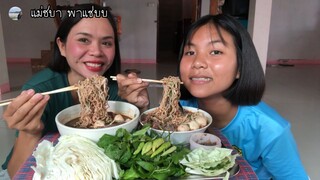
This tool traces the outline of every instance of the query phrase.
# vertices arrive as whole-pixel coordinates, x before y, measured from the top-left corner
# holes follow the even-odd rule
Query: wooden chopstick
[[[75,85],[71,86],[70,86],[54,90],[42,93],[41,92],[42,95],[53,94],[63,92],[75,90],[79,89],[78,88],[78,86],[73,86]]]
[[[79,89],[78,88],[77,86],[70,86],[66,87],[50,91],[41,93],[42,95],[46,95],[58,93],[63,92],[75,90]],[[0,101],[0,107],[3,106],[5,106],[11,103],[12,100],[14,100],[14,98],[10,99]]]
[[[158,83],[163,83],[163,81],[159,80],[147,79],[143,79],[141,80],[145,82]],[[116,76],[110,76],[111,79],[115,81],[117,80]],[[180,83],[183,84],[183,82]]]
[[[159,80],[146,79],[142,79],[142,81],[146,82],[159,83],[163,83],[163,81]],[[111,79],[115,81],[117,80],[116,76],[110,76]]]

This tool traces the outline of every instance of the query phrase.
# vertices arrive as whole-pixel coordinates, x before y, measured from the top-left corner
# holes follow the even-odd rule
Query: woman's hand
[[[18,130],[31,135],[41,136],[41,133],[44,127],[44,126],[41,120],[42,115],[46,105],[49,99],[49,95],[45,95],[45,96],[35,92],[35,91],[31,89],[29,90],[23,91],[20,95],[15,98],[8,106],[3,114],[3,118],[6,122],[9,128]]]
[[[31,89],[23,92],[12,101],[8,106],[3,114],[3,118],[6,122],[9,128],[19,130],[19,135],[16,140],[14,146],[13,153],[9,162],[8,163],[8,172],[11,178],[17,172],[19,168],[27,159],[32,153],[38,142],[41,137],[44,126],[43,122],[41,121],[41,117],[44,111],[46,105],[50,97],[47,95],[44,96]]]
[[[127,76],[120,74],[117,75],[118,89],[119,89],[118,94],[122,99],[126,99],[129,102],[136,105],[141,110],[145,110],[148,108],[149,104],[149,98],[147,90],[147,88],[149,84],[145,82],[144,82],[139,78],[138,77],[136,73],[129,73]]]

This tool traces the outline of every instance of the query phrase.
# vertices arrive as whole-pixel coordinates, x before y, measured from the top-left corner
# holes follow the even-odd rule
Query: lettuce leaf
[[[208,150],[201,148],[196,148],[188,154],[185,158],[179,162],[185,166],[186,166],[186,171],[190,174],[209,176],[217,176],[226,173],[226,177],[227,176],[229,175],[228,170],[234,166],[237,155],[232,155],[232,151],[231,149],[223,148],[216,148],[212,150]]]
[[[31,168],[35,171],[33,178],[34,180],[39,179],[43,180],[60,178],[61,179],[107,179],[111,180],[114,178],[118,179],[119,175],[120,167],[116,162],[105,155],[103,149],[97,146],[98,145],[86,138],[74,135],[68,135],[66,136],[61,136],[58,143],[54,147],[51,142],[45,140],[40,143],[36,149],[33,154],[36,160],[36,167],[32,166]]]

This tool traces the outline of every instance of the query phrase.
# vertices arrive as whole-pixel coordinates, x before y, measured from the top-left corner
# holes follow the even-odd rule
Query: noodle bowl
[[[105,127],[101,128],[80,128],[67,126],[66,124],[76,118],[79,118],[80,110],[81,112],[80,104],[72,106],[63,110],[56,115],[55,121],[60,135],[69,135],[74,134],[88,138],[96,142],[105,134],[115,135],[117,130],[120,128],[123,128],[130,132],[134,130],[138,126],[140,112],[138,108],[130,103],[118,101],[108,101],[109,106],[108,109],[109,112],[113,112],[117,114],[122,114],[131,118],[131,120],[118,125]]]
[[[118,128],[123,128],[131,132],[137,126],[140,113],[139,109],[135,106],[127,102],[113,101],[108,101],[108,93],[107,78],[97,75],[81,81],[77,84],[78,88],[78,93],[80,104],[72,106],[61,111],[56,117],[56,122],[60,135],[66,135],[75,134],[86,137],[94,141],[98,141],[101,136],[105,134],[115,135]]]
[[[126,122],[132,119],[125,116],[125,115],[108,111],[109,106],[108,101],[108,97],[109,99],[108,93],[109,87],[107,86],[108,80],[102,76],[96,75],[83,81],[79,81],[77,85],[78,89],[77,93],[78,93],[81,111],[80,112],[80,117],[75,119],[68,123],[69,126],[81,128],[99,128],[117,125]]]
[[[184,111],[179,105],[179,100],[181,95],[180,90],[180,86],[181,82],[179,77],[170,76],[162,79],[164,88],[163,93],[162,99],[159,106],[155,109],[147,114],[144,114],[141,118],[141,122],[144,124],[150,124],[152,128],[161,130],[174,131],[186,131],[195,130],[204,127],[208,124],[208,120],[201,112],[197,111],[196,112],[192,111]]]
[[[183,107],[184,110],[187,111],[194,113],[201,113],[207,120],[207,125],[201,128],[195,130],[183,131],[176,131],[164,130],[158,129],[151,127],[151,131],[152,131],[163,137],[167,138],[174,144],[188,144],[189,142],[189,140],[192,134],[205,132],[207,128],[211,125],[212,121],[212,118],[210,114],[200,109],[195,108],[191,107]],[[142,119],[150,113],[151,113],[156,110],[156,108],[152,108],[142,113],[140,117],[140,122],[143,126],[145,123],[142,123]]]
[[[186,107],[179,107],[180,91],[180,86],[181,82],[179,77],[170,76],[162,79],[164,88],[163,92],[163,96],[161,101],[159,107],[151,109],[145,112],[141,115],[140,120],[141,124],[150,124],[152,129],[160,134],[166,135],[170,134],[170,138],[173,143],[188,143],[191,134],[197,132],[204,132],[209,125],[210,125],[212,121],[212,117],[207,113],[202,110],[196,108]]]

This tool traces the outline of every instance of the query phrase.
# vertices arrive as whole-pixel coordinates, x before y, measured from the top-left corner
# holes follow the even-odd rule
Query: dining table
[[[253,180],[258,179],[257,175],[256,174],[249,164],[243,157],[239,155],[236,159],[236,163],[239,167],[237,171],[232,175],[228,179],[235,180],[244,180],[248,179]],[[18,171],[13,178],[13,179],[18,180],[25,180],[32,179],[34,174],[34,170],[31,168],[32,166],[36,167],[36,162],[35,158],[31,155],[21,167]],[[208,132],[219,137],[224,148],[226,148],[233,149],[233,153],[237,153],[228,140],[219,130],[220,129],[212,129]],[[58,133],[47,133],[39,142],[39,143],[45,140],[52,142],[54,146],[58,141],[60,136],[60,134]],[[205,179],[218,179],[214,177],[215,178],[202,178]]]

